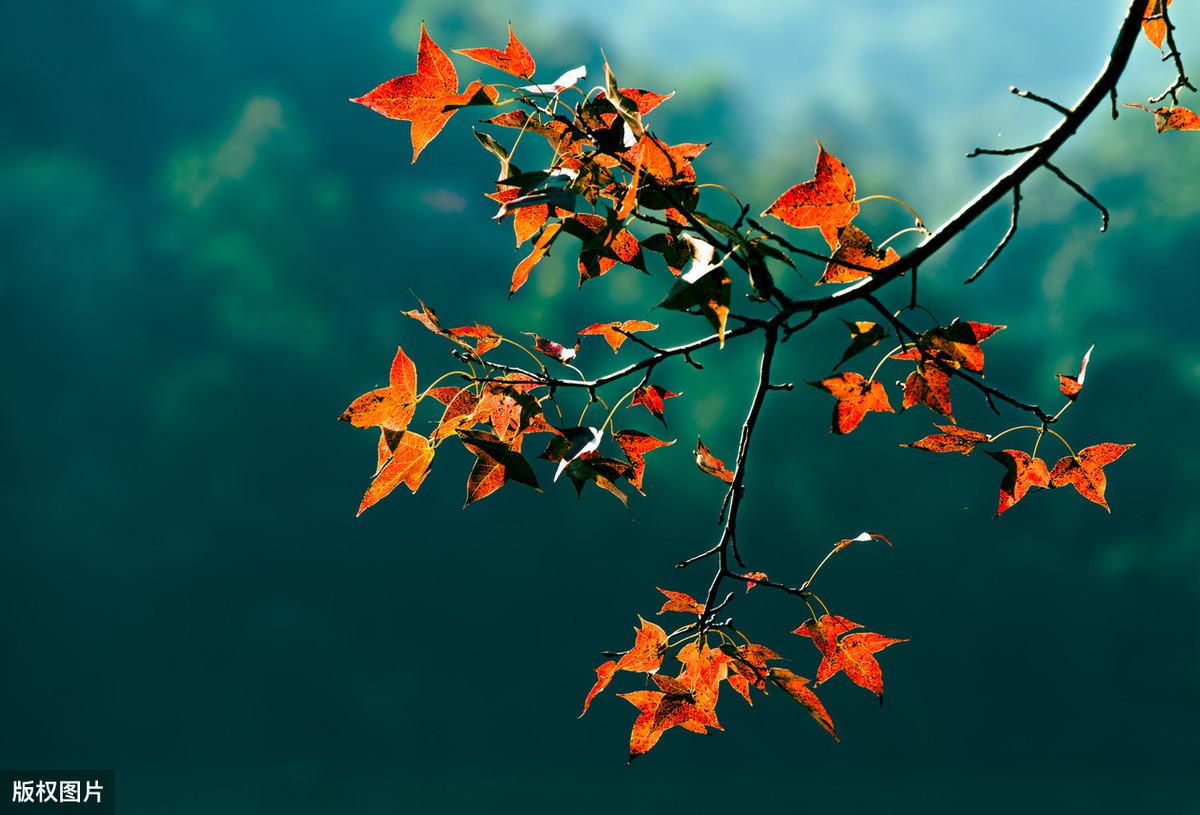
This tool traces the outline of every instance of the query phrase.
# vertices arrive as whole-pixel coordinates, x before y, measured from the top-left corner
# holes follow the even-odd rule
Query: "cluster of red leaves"
[[[812,688],[843,672],[852,682],[883,698],[882,671],[874,655],[888,646],[905,641],[870,633],[846,633],[862,627],[844,618],[826,615],[803,624],[792,633],[811,638],[821,655],[815,682],[782,667],[768,664],[784,658],[770,648],[741,637],[741,643],[719,630],[720,647],[709,647],[708,636],[695,634],[695,623],[669,634],[661,627],[640,617],[633,646],[615,659],[610,659],[595,668],[597,679],[586,696],[581,717],[620,671],[647,674],[658,689],[617,694],[639,710],[630,735],[629,761],[649,751],[665,732],[676,726],[700,734],[721,728],[715,711],[723,682],[753,706],[752,688],[766,695],[771,684],[800,704],[834,739],[838,738],[832,718]],[[704,614],[704,605],[685,592],[658,589],[667,598],[658,613]],[[670,649],[678,648],[674,658],[683,665],[675,677],[659,673]],[[682,636],[672,644],[672,637]]]

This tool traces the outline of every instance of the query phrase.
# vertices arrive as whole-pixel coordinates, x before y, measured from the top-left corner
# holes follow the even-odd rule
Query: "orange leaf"
[[[619,446],[632,467],[627,477],[629,481],[643,495],[643,480],[645,469],[645,454],[655,449],[675,444],[675,440],[667,441],[661,440],[637,430],[620,430],[613,435],[613,440]]]
[[[535,62],[531,54],[517,38],[510,23],[508,43],[503,51],[493,48],[477,48],[456,50],[455,52],[481,63],[519,77],[527,79],[531,78],[535,70]]]
[[[809,680],[783,668],[773,667],[769,673],[771,680],[800,704],[835,740],[839,741],[833,722],[822,702],[808,686]]]
[[[668,598],[658,613],[662,614],[669,611],[697,614],[701,614],[704,610],[704,606],[686,593],[671,591],[658,588],[657,590]]]
[[[1002,451],[988,451],[988,455],[1006,467],[1007,471],[1001,485],[999,502],[996,517],[998,517],[1022,499],[1031,487],[1046,488],[1050,486],[1050,475],[1044,461],[1039,458],[1031,458],[1027,453],[1017,450],[1007,449]]]
[[[1056,488],[1071,484],[1083,497],[1111,511],[1105,498],[1106,478],[1103,467],[1117,460],[1134,445],[1126,444],[1102,443],[1081,449],[1076,457],[1064,457],[1057,462],[1049,474],[1049,486]]]
[[[855,183],[851,174],[842,162],[824,149],[818,140],[819,150],[813,179],[794,186],[780,196],[763,214],[772,216],[795,228],[819,228],[831,248],[837,245],[837,230],[847,226],[859,212],[859,206],[855,201]]]
[[[391,366],[389,387],[371,391],[357,398],[340,416],[338,420],[349,422],[353,427],[363,428],[376,426],[395,431],[402,431],[407,427],[415,410],[416,396],[416,368],[411,360],[399,346]]]
[[[831,429],[834,433],[845,434],[854,430],[861,422],[868,412],[895,412],[890,404],[886,391],[881,383],[873,380],[869,381],[856,372],[845,372],[809,384],[830,393],[838,400],[833,412]]]
[[[879,270],[899,260],[899,255],[891,246],[884,250],[876,250],[870,237],[858,227],[847,225],[837,231],[838,241],[837,247],[832,256],[832,260],[826,267],[822,276],[816,283],[843,283],[856,281],[869,276],[870,272],[840,264],[845,263],[874,270]]]
[[[379,471],[364,495],[357,513],[358,517],[368,508],[389,494],[402,483],[408,486],[412,492],[416,493],[428,472],[434,456],[434,450],[429,440],[418,434],[406,431],[400,436],[392,450],[392,457]]]
[[[664,400],[677,397],[683,394],[673,392],[656,385],[645,385],[637,388],[631,401],[629,407],[643,406],[666,426],[664,415]]]
[[[741,574],[743,575],[740,576],[746,579],[746,591],[748,592],[757,585],[759,581],[764,581],[768,579],[768,574],[760,571],[752,571]]]
[[[1167,23],[1162,17],[1161,0],[1147,0],[1143,17],[1142,28],[1145,36],[1155,47],[1161,50],[1163,42],[1168,32]],[[1166,5],[1170,6],[1173,0],[1167,0]],[[1156,19],[1147,19],[1151,17],[1156,17]]]
[[[491,326],[477,324],[473,326],[466,326],[450,329],[449,333],[455,337],[469,337],[476,340],[474,352],[478,355],[482,355],[499,346],[501,342],[501,338]]]
[[[1182,106],[1162,107],[1155,109],[1139,104],[1126,103],[1126,106],[1144,110],[1154,114],[1156,131],[1160,133],[1170,130],[1179,130],[1183,131],[1200,130],[1200,116],[1191,110]]]
[[[882,703],[883,693],[883,680],[880,666],[874,655],[893,644],[908,642],[904,639],[888,638],[876,633],[855,633],[846,635],[839,640],[831,653],[823,657],[817,672],[817,684],[824,682],[837,673],[844,672],[853,682],[877,695]]]
[[[625,653],[617,663],[617,670],[636,672],[654,673],[658,671],[667,648],[667,634],[661,627],[638,616],[642,626],[636,630],[635,646]]]
[[[511,444],[503,442],[495,435],[481,431],[459,430],[458,434],[465,447],[477,456],[476,460],[468,476],[466,506],[482,499],[493,493],[509,481],[517,481],[540,490],[535,474],[530,465],[520,454],[522,435],[515,436]]]
[[[922,404],[954,421],[951,409],[949,382],[950,373],[935,362],[922,363],[906,378],[902,407],[907,409],[918,404]]]
[[[640,711],[631,732],[629,762],[651,750],[664,732],[675,726],[681,726],[693,732],[706,733],[706,727],[720,727],[714,714],[689,701],[688,696],[646,690],[618,695],[635,706]]]
[[[988,442],[990,438],[987,434],[953,425],[935,425],[942,433],[929,435],[911,444],[903,444],[899,446],[916,448],[938,453],[959,452],[965,455],[970,454],[974,449],[976,445]]]
[[[615,673],[617,669],[617,665],[616,661],[610,660],[603,663],[595,669],[597,676],[597,681],[590,690],[585,700],[584,706],[579,718],[586,714],[592,700],[597,695],[607,687]]]
[[[633,162],[641,166],[643,172],[663,183],[671,185],[693,183],[697,177],[691,162],[708,148],[708,144],[681,144],[672,146],[649,134],[644,134],[631,152]]]
[[[1065,374],[1057,374],[1060,390],[1068,399],[1074,401],[1082,390],[1091,353],[1094,348],[1094,343],[1084,355],[1078,375],[1074,376]]]
[[[397,77],[378,86],[363,96],[349,100],[363,105],[386,117],[412,122],[413,163],[428,143],[437,135],[459,107],[472,104],[492,104],[498,97],[496,90],[477,81],[471,83],[463,93],[458,93],[458,77],[453,65],[447,56],[430,37],[422,23],[417,59],[417,73]]]
[[[814,620],[810,619],[796,629],[792,633],[812,639],[819,652],[826,657],[834,653],[839,636],[862,626],[843,617],[826,614]]]
[[[510,290],[510,297],[526,283],[533,268],[546,254],[562,228],[561,223],[555,223],[547,226],[535,243],[530,255],[523,259],[514,270]]]
[[[623,322],[597,323],[575,333],[579,335],[602,335],[615,353],[628,338],[628,334],[638,332],[649,331],[657,329],[658,325],[642,320],[627,320]]]
[[[698,467],[701,471],[711,475],[727,483],[732,483],[734,479],[734,474],[726,468],[722,460],[715,457],[702,442],[698,435],[695,453],[695,460]]]

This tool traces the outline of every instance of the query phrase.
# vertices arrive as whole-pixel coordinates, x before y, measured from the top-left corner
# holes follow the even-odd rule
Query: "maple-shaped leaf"
[[[831,653],[824,655],[818,669],[816,680],[816,684],[821,684],[839,672],[844,672],[851,681],[875,694],[882,703],[883,693],[883,681],[881,668],[874,654],[880,652],[891,645],[909,641],[905,639],[889,638],[876,633],[854,633],[843,636],[836,644]]]
[[[641,241],[641,246],[645,249],[661,254],[671,273],[677,277],[682,275],[684,269],[693,258],[695,254],[694,245],[688,240],[684,234],[674,235],[667,233],[659,233],[650,236]]]
[[[735,475],[727,469],[723,461],[712,454],[698,436],[694,453],[697,466],[701,471],[728,483],[732,483]]]
[[[858,267],[877,271],[899,260],[899,255],[891,246],[884,250],[876,249],[870,237],[858,227],[848,225],[838,230],[837,234],[838,242],[831,261],[827,265],[817,284],[853,282],[869,276],[870,272]]]
[[[577,332],[578,335],[586,336],[595,335],[602,336],[612,349],[616,353],[624,342],[629,338],[628,334],[654,330],[658,328],[657,324],[641,320],[627,320],[622,322],[600,323],[593,324]]]
[[[534,340],[534,350],[561,363],[567,363],[574,359],[580,346],[578,339],[574,347],[570,347],[542,337],[532,332],[522,332]]]
[[[601,456],[598,452],[590,451],[565,464],[564,471],[577,490],[577,497],[581,497],[583,488],[589,482],[606,491],[621,501],[623,505],[628,506],[628,497],[616,484],[617,480],[628,476],[632,468],[627,462]]]
[[[877,381],[867,380],[860,374],[853,372],[846,372],[808,383],[833,395],[837,401],[833,413],[831,426],[832,432],[839,434],[849,433],[857,427],[868,412],[894,412],[883,385]]]
[[[364,394],[353,401],[340,416],[338,420],[349,422],[352,426],[360,428],[378,426],[388,430],[401,431],[407,427],[415,410],[417,377],[415,365],[399,346],[391,366],[388,387],[374,390]]]
[[[608,660],[596,668],[597,680],[587,695],[580,718],[586,713],[593,699],[608,686],[617,670],[617,662],[614,660]]]
[[[937,453],[958,452],[968,456],[978,444],[985,443],[990,440],[988,434],[960,427],[956,425],[935,425],[942,433],[931,434],[913,443],[901,444],[900,446],[921,449]]]
[[[462,94],[458,93],[458,75],[451,61],[429,36],[423,24],[418,48],[416,73],[397,77],[378,86],[366,94],[349,100],[363,105],[386,117],[412,122],[413,163],[424,148],[442,129],[459,107],[475,104],[493,104],[499,96],[494,88],[477,81],[471,82]]]
[[[1083,358],[1078,375],[1058,374],[1059,387],[1064,396],[1073,401],[1076,399],[1082,390],[1091,353],[1094,349],[1094,345],[1088,349]]]
[[[509,37],[504,51],[493,48],[460,49],[455,52],[481,63],[519,77],[527,79],[532,78],[536,66],[533,57],[516,36],[510,23],[508,29]]]
[[[855,182],[850,172],[841,161],[826,151],[818,140],[819,150],[813,179],[794,186],[782,194],[763,214],[772,216],[795,228],[819,228],[831,248],[837,247],[838,230],[848,225],[859,212],[859,206],[855,201]]]
[[[1147,0],[1145,9],[1143,14],[1142,27],[1145,36],[1156,48],[1160,49],[1168,32],[1167,22],[1162,16],[1163,11],[1162,0]],[[1173,0],[1166,0],[1166,6],[1170,6]]]
[[[402,483],[408,486],[412,492],[416,493],[429,471],[434,455],[434,450],[429,439],[413,432],[403,431],[391,446],[391,458],[378,472],[363,497],[357,512],[358,517],[367,509],[389,494]]]
[[[720,727],[714,714],[693,703],[687,695],[664,693],[660,691],[643,690],[619,695],[635,706],[640,711],[631,731],[629,762],[646,753],[655,746],[663,733],[675,726],[681,726],[693,732],[706,733],[706,727]]]
[[[674,444],[675,440],[667,441],[659,439],[637,430],[620,430],[613,435],[613,439],[620,448],[632,467],[627,480],[643,495],[643,481],[645,469],[645,455],[649,452],[656,449]]]
[[[1044,461],[1039,458],[1033,458],[1023,451],[1008,449],[1000,451],[988,451],[988,455],[1006,467],[1006,474],[1001,484],[999,501],[996,517],[1000,516],[1023,498],[1031,487],[1046,488],[1050,486],[1050,474]]]
[[[455,435],[459,430],[472,428],[479,420],[477,413],[479,399],[469,388],[465,387],[460,389],[449,388],[436,390],[452,390],[456,391],[450,399],[444,403],[446,407],[437,426],[431,435],[431,439],[435,441]],[[439,396],[435,396],[439,401],[443,401]]]
[[[1084,448],[1074,457],[1067,456],[1058,461],[1049,474],[1049,486],[1056,488],[1070,484],[1085,498],[1101,506],[1107,511],[1111,511],[1105,498],[1106,478],[1103,467],[1117,460],[1134,445],[1127,444],[1102,443]]]
[[[568,465],[587,454],[595,452],[599,447],[604,435],[602,430],[588,426],[580,426],[561,430],[559,436],[552,438],[548,449],[540,457],[560,463],[553,478],[556,482]]]
[[[693,257],[692,267],[677,280],[668,293],[656,306],[663,308],[704,316],[719,335],[719,346],[723,349],[730,308],[732,287],[729,275],[720,263],[713,266],[701,262],[699,253]]]
[[[700,615],[704,610],[704,605],[686,593],[673,591],[657,588],[658,591],[668,598],[657,614],[661,614],[668,612],[680,612]]]
[[[697,176],[691,162],[707,148],[708,144],[689,144],[670,145],[649,134],[644,134],[631,152],[631,160],[642,167],[644,173],[666,185],[674,185],[695,183]]]
[[[918,404],[924,404],[932,410],[947,417],[953,422],[949,383],[950,373],[937,362],[919,362],[917,369],[909,374],[905,382],[902,409],[906,410]]]
[[[510,481],[517,481],[540,491],[536,476],[528,462],[520,453],[521,439],[519,435],[510,443],[506,443],[496,436],[487,432],[471,430],[459,430],[458,434],[465,447],[477,456],[476,460],[468,476],[466,506],[487,497]]]
[[[836,741],[840,741],[837,735],[835,727],[831,718],[823,704],[813,691],[808,687],[810,680],[783,668],[774,667],[769,670],[770,680],[787,693],[805,709]]]
[[[846,348],[840,361],[834,366],[835,370],[850,359],[869,348],[874,346],[889,335],[888,330],[880,324],[870,321],[849,321],[843,320],[850,332],[850,345]]]
[[[635,237],[616,220],[611,221],[600,215],[588,213],[580,213],[562,222],[563,229],[582,240],[583,244],[578,264],[580,286],[588,280],[604,275],[619,262],[645,272],[644,261],[639,243]]]
[[[862,626],[844,617],[826,614],[816,619],[810,619],[791,633],[810,638],[822,656],[827,657],[834,653],[839,636]]]
[[[640,626],[636,630],[635,645],[618,660],[617,669],[634,672],[656,673],[660,667],[667,648],[668,636],[664,629],[652,622],[646,620],[639,615]]]
[[[535,243],[529,256],[519,262],[513,273],[510,290],[510,297],[526,283],[533,268],[547,253],[556,238],[562,230],[561,222],[547,225]]]
[[[495,218],[500,221],[509,214],[513,215],[514,236],[517,248],[534,236],[545,224],[549,217],[551,208],[548,203],[537,204],[528,206],[511,207],[522,195],[522,191],[517,187],[506,187],[496,192],[484,194],[486,197],[500,204],[502,208]],[[565,211],[556,207],[556,214]]]
[[[718,700],[720,683],[728,677],[728,667],[732,659],[723,650],[710,648],[707,644],[699,641],[692,641],[679,650],[676,657],[685,667],[677,679],[699,708],[709,711],[714,711]]]
[[[666,426],[664,415],[664,400],[682,395],[681,393],[672,392],[659,386],[651,384],[638,387],[635,391],[629,407],[643,406]]]
[[[639,114],[644,116],[675,95],[674,91],[665,95],[642,89],[628,88],[620,88],[619,93],[627,99],[634,103]],[[605,94],[602,90],[597,94],[598,98],[604,98]]]
[[[1128,106],[1144,110],[1154,115],[1156,131],[1160,133],[1171,130],[1189,131],[1200,130],[1200,115],[1185,107],[1179,106],[1162,107],[1153,109],[1141,104],[1124,103]]]
[[[949,326],[933,328],[921,335],[915,345],[892,355],[891,359],[917,361],[933,358],[953,368],[961,367],[974,372],[981,372],[984,367],[984,354],[979,344],[999,331],[1004,330],[1007,326],[969,321],[955,321]]]

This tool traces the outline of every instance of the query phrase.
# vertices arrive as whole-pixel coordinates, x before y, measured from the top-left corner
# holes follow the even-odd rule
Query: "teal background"
[[[1073,443],[1138,442],[1110,471],[1111,516],[1070,492],[1036,493],[1000,520],[992,520],[1000,468],[985,457],[930,456],[895,446],[925,434],[931,415],[872,416],[849,438],[826,432],[831,399],[809,387],[771,396],[756,439],[740,540],[752,567],[798,582],[833,541],[869,529],[887,533],[897,547],[857,545],[830,564],[818,589],[835,611],[909,643],[885,652],[886,707],[839,677],[822,691],[843,739],[836,745],[778,693],[755,704],[722,701],[723,732],[703,738],[675,730],[633,767],[623,765],[632,708],[607,692],[576,722],[600,649],[626,647],[637,616],[658,609],[656,584],[701,594],[708,575],[671,564],[712,544],[721,486],[689,463],[695,433],[730,459],[755,373],[751,347],[704,352],[705,374],[671,363],[655,379],[686,395],[667,404],[675,446],[651,455],[646,497],[633,496],[629,513],[607,495],[547,483],[546,496],[515,486],[460,512],[469,456],[443,447],[419,496],[399,492],[356,521],[353,514],[374,464],[374,437],[334,421],[349,399],[382,382],[397,343],[415,359],[425,384],[452,363],[438,339],[399,314],[420,294],[452,325],[475,321],[562,338],[592,321],[649,316],[680,340],[705,330],[687,317],[650,310],[670,281],[621,268],[577,291],[566,252],[546,262],[511,303],[504,296],[519,253],[481,195],[496,170],[459,115],[412,166],[407,128],[344,101],[412,68],[420,20],[444,48],[502,44],[510,18],[548,80],[583,62],[598,76],[602,46],[624,84],[680,92],[650,119],[668,141],[714,141],[696,167],[760,207],[811,172],[817,138],[849,164],[861,191],[898,194],[938,225],[1009,161],[961,158],[972,146],[1027,144],[1055,122],[1054,112],[1006,93],[1011,83],[1069,102],[1090,82],[1108,52],[1123,2],[600,3],[356,2],[307,4],[116,0],[30,4],[10,9],[0,57],[0,382],[3,544],[0,548],[0,766],[116,767],[123,813],[524,811],[592,812],[741,807],[860,812],[1185,811],[1195,806],[1200,652],[1200,475],[1194,419],[1200,395],[1200,330],[1196,326],[1200,135],[1155,134],[1148,114],[1098,112],[1057,161],[1113,209],[1112,230],[1100,236],[1095,211],[1047,173],[1026,184],[1020,234],[982,281],[961,285],[1004,230],[1009,213],[1000,206],[922,272],[928,303],[938,315],[1012,324],[986,345],[990,381],[1051,406],[1058,400],[1054,379],[1096,342],[1085,394],[1062,424]],[[730,607],[741,627],[813,672],[815,651],[787,633],[806,616],[794,601],[759,590]],[[785,346],[779,379],[819,379],[841,352],[845,328],[828,318]],[[1172,77],[1143,40],[1121,85],[1122,100],[1142,101]],[[1021,418],[995,419],[969,390],[955,391],[961,423],[993,432]],[[1188,64],[1200,58],[1200,12],[1185,2],[1174,13]],[[882,236],[905,222],[902,212],[873,201],[861,221]],[[616,364],[597,339],[579,357],[588,374]],[[456,57],[463,83],[487,69]],[[624,424],[658,431],[638,410]]]

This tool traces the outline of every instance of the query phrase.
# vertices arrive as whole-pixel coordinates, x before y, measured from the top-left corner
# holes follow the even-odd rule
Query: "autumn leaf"
[[[640,710],[631,732],[629,762],[646,753],[655,746],[663,733],[675,726],[681,726],[693,732],[706,733],[706,727],[720,727],[714,714],[689,701],[688,696],[669,694],[658,691],[643,690],[619,695]]]
[[[628,476],[628,481],[643,495],[643,481],[645,469],[645,455],[649,452],[656,449],[674,444],[675,440],[667,441],[661,440],[637,430],[620,430],[613,435],[613,440],[620,448],[631,465],[631,470]]]
[[[634,103],[639,114],[644,116],[675,95],[674,91],[665,95],[642,89],[626,88],[620,88],[619,93]],[[596,95],[600,98],[604,98],[606,94],[602,91]]]
[[[765,681],[768,675],[767,661],[782,659],[782,657],[766,646],[750,643],[738,646],[727,643],[721,649],[732,658],[728,664],[728,682],[750,705],[754,704],[749,692],[751,686],[765,693]]]
[[[734,474],[726,468],[723,461],[715,457],[702,442],[699,435],[694,453],[697,466],[702,472],[709,474],[727,483],[732,483],[734,479]]]
[[[899,255],[891,246],[884,250],[876,249],[870,237],[858,227],[848,225],[839,229],[837,233],[838,243],[830,261],[827,265],[817,284],[853,282],[869,276],[872,270],[877,271],[899,260]]]
[[[787,693],[805,709],[836,741],[840,741],[838,737],[832,720],[823,704],[816,695],[808,686],[810,680],[800,676],[786,669],[778,667],[772,667],[769,672],[770,680]]]
[[[595,669],[597,676],[597,681],[590,690],[585,700],[584,706],[579,718],[582,718],[587,711],[593,699],[608,686],[617,669],[617,662],[612,659],[603,663]]]
[[[888,330],[880,324],[870,321],[850,321],[842,320],[850,332],[851,341],[839,362],[834,366],[835,370],[850,359],[869,348],[874,346],[889,335]]]
[[[768,574],[760,571],[751,571],[740,575],[746,582],[746,592],[748,592],[760,582],[768,579]]]
[[[664,415],[664,400],[682,395],[681,393],[672,392],[659,386],[651,384],[638,387],[635,391],[629,407],[643,406],[666,426]]]
[[[473,326],[465,326],[449,329],[449,333],[456,338],[468,337],[476,340],[474,350],[479,357],[499,346],[502,341],[500,336],[491,326],[477,324]]]
[[[633,150],[631,160],[636,164],[640,164],[644,173],[664,184],[673,185],[694,183],[697,179],[696,172],[690,163],[707,148],[708,144],[690,144],[668,145],[661,140],[649,134],[644,134]]]
[[[726,679],[731,658],[723,650],[711,648],[701,640],[695,640],[683,646],[675,657],[685,666],[678,678],[697,706],[706,711],[714,711],[718,700],[720,683]]]
[[[957,452],[967,455],[973,452],[976,445],[988,442],[990,438],[987,434],[953,425],[934,425],[943,432],[936,434],[932,434],[910,444],[901,444],[900,446],[921,449],[937,453]]]
[[[580,239],[583,243],[578,265],[580,287],[585,281],[604,275],[619,262],[645,272],[644,261],[639,243],[635,237],[616,220],[611,221],[600,215],[588,213],[580,213],[562,222],[563,229]]]
[[[839,636],[862,626],[844,617],[826,614],[818,618],[808,620],[791,633],[810,638],[822,656],[828,657],[836,651],[837,640]]]
[[[1129,107],[1137,108],[1154,114],[1156,131],[1160,133],[1170,130],[1188,131],[1193,130],[1200,130],[1200,116],[1188,108],[1180,106],[1164,107],[1153,109],[1141,104],[1125,103]]]
[[[410,317],[423,325],[433,333],[443,335],[447,333],[442,327],[439,319],[435,311],[424,303],[419,297],[418,299],[419,309],[410,310],[402,312],[405,316]]]
[[[1091,353],[1094,348],[1094,343],[1084,355],[1078,375],[1057,374],[1060,390],[1069,400],[1074,401],[1078,396],[1082,390]]]
[[[532,78],[535,68],[535,62],[531,54],[517,38],[510,23],[508,30],[509,38],[504,51],[493,48],[477,48],[456,50],[455,52],[481,63],[519,77],[526,79]]]
[[[984,353],[979,344],[1007,326],[969,321],[955,321],[949,326],[933,328],[921,335],[915,345],[892,355],[891,359],[918,361],[933,358],[953,368],[961,367],[974,372],[982,372],[984,367]]]
[[[471,430],[459,430],[458,434],[465,447],[477,456],[476,460],[468,476],[467,487],[467,497],[464,507],[476,502],[490,495],[510,481],[517,481],[540,491],[536,476],[529,464],[520,453],[521,436],[517,436],[510,445],[491,433]]]
[[[819,228],[831,248],[838,245],[838,230],[848,225],[859,212],[859,206],[855,201],[855,183],[851,174],[842,162],[824,149],[818,140],[819,150],[813,179],[794,186],[782,194],[762,215],[775,217],[794,228]]]
[[[1056,488],[1071,485],[1086,499],[1101,506],[1107,511],[1111,511],[1105,498],[1106,478],[1103,467],[1117,460],[1134,445],[1127,444],[1102,443],[1084,448],[1074,457],[1068,456],[1060,459],[1049,473],[1049,486]]]
[[[1168,32],[1168,28],[1166,20],[1162,18],[1161,0],[1147,0],[1142,23],[1142,28],[1145,36],[1155,47],[1161,50],[1164,40]],[[1173,0],[1167,0],[1166,6],[1170,6]]]
[[[950,397],[949,381],[950,373],[934,361],[919,363],[915,371],[909,374],[905,382],[902,409],[906,410],[918,404],[924,404],[932,410],[954,421]]]
[[[578,339],[574,347],[569,347],[562,344],[542,337],[533,332],[523,332],[526,336],[530,336],[534,342],[534,349],[544,355],[561,363],[566,364],[576,357],[580,345]]]
[[[1002,451],[988,451],[988,455],[1004,465],[1007,471],[1000,488],[1000,495],[996,517],[1000,516],[1023,498],[1031,487],[1046,488],[1050,486],[1050,475],[1044,460],[1032,457],[1023,451],[1007,449]]]
[[[449,401],[445,402],[446,407],[438,424],[431,436],[431,440],[436,441],[454,435],[461,429],[468,429],[478,423],[477,411],[479,404],[479,399],[470,389],[465,387],[459,389],[449,388],[443,389],[456,391]]]
[[[885,536],[879,533],[867,532],[863,532],[853,538],[839,540],[834,546],[832,551],[835,552],[841,551],[854,543],[867,542],[874,540],[878,540],[886,543],[889,547],[893,546],[892,542]]]
[[[599,323],[587,327],[577,332],[578,335],[585,336],[597,335],[602,336],[612,349],[616,353],[624,342],[628,339],[628,335],[637,332],[651,331],[658,328],[657,324],[641,320],[627,320],[623,322]]]
[[[837,401],[833,414],[831,426],[832,432],[839,434],[849,433],[857,427],[868,412],[895,412],[890,404],[886,391],[881,383],[873,380],[867,381],[860,373],[846,372],[808,383],[833,395]]]
[[[639,616],[640,627],[635,630],[636,634],[634,646],[621,657],[617,664],[617,670],[636,672],[654,673],[658,671],[667,648],[668,636],[663,628]]]
[[[415,494],[429,471],[434,455],[434,450],[429,440],[416,433],[405,431],[397,438],[392,450],[391,458],[379,471],[365,493],[358,509],[357,516],[361,516],[364,511],[392,492],[396,487],[403,483]]]
[[[554,95],[586,78],[587,74],[586,66],[579,66],[565,72],[552,82],[545,84],[538,84],[520,87],[517,91],[538,95]]]
[[[680,612],[700,615],[704,610],[704,605],[685,593],[672,591],[658,588],[658,591],[668,598],[657,614],[661,614],[668,612]]]
[[[903,643],[909,640],[885,637],[876,633],[855,633],[845,635],[838,641],[830,654],[824,655],[818,669],[816,680],[816,684],[821,684],[839,672],[844,672],[851,681],[877,695],[882,703],[883,695],[883,681],[881,668],[874,654],[894,644]]]
[[[458,75],[451,61],[429,36],[422,23],[417,59],[417,73],[397,77],[378,86],[363,96],[349,100],[363,105],[386,117],[412,122],[413,163],[427,144],[437,135],[459,107],[475,104],[493,104],[499,96],[494,88],[477,81],[471,82],[462,94],[458,93]]]
[[[391,366],[388,387],[371,391],[355,399],[338,419],[359,428],[378,426],[388,430],[399,431],[406,429],[415,411],[417,379],[415,365],[399,346]]]
[[[627,462],[601,456],[598,452],[589,451],[566,463],[564,471],[576,489],[577,496],[581,498],[583,487],[589,482],[606,491],[621,501],[623,505],[628,506],[628,496],[616,485],[619,478],[627,478],[632,468]]]
[[[732,286],[730,276],[720,264],[710,268],[699,265],[694,257],[692,268],[678,279],[666,296],[657,305],[662,308],[704,316],[718,334],[720,347],[724,347],[727,322],[730,310]]]
[[[510,290],[510,297],[526,283],[533,268],[547,253],[550,247],[562,229],[562,223],[555,223],[549,225],[544,229],[536,242],[529,256],[522,260],[514,270]]]
[[[553,480],[556,482],[568,465],[580,458],[598,449],[603,437],[603,431],[594,427],[586,426],[581,426],[563,429],[561,435],[551,441],[551,446],[543,456],[550,460],[557,460],[559,464]]]

